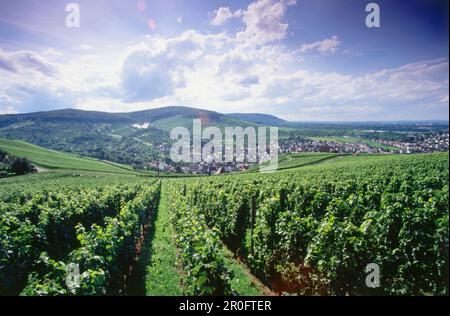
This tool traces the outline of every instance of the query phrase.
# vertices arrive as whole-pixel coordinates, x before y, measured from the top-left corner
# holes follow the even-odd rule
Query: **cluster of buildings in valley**
[[[176,164],[170,164],[162,162],[155,162],[150,165],[148,169],[157,170],[164,172],[176,173],[191,174],[218,174],[235,172],[239,172],[248,170],[253,164],[247,163],[227,163],[209,162],[204,161],[200,163]]]
[[[449,133],[436,133],[434,134],[417,134],[407,137],[408,141],[393,141],[378,139],[374,140],[362,139],[359,143],[354,137],[345,142],[345,137],[340,137],[339,140],[325,140],[319,141],[297,136],[279,140],[279,154],[288,153],[315,152],[357,154],[361,153],[376,154],[380,153],[393,154],[428,153],[449,150]],[[165,159],[166,162],[158,161],[154,162],[148,166],[148,169],[164,172],[190,174],[215,174],[237,172],[248,170],[254,163],[243,162],[241,163],[229,163],[217,162],[213,159],[199,163],[173,163],[169,159]],[[161,144],[158,148],[165,157],[169,157],[170,153],[170,144]]]
[[[165,162],[159,161],[155,161],[148,166],[148,169],[157,171],[173,173],[194,174],[209,174],[207,175],[246,171],[256,164],[259,159],[257,155],[253,154],[249,154],[248,148],[244,146],[239,147],[240,151],[239,157],[236,156],[237,154],[232,147],[225,145],[228,151],[233,152],[234,162],[223,162],[221,157],[214,157],[208,156],[208,158],[199,163],[174,163],[169,159],[165,159]],[[170,145],[166,143],[158,145],[157,148],[163,156],[170,157]],[[261,158],[263,162],[266,161],[271,157],[267,153]],[[223,151],[222,156],[224,157],[225,153]],[[191,153],[193,149],[191,145]],[[258,147],[254,150],[257,151]],[[235,162],[237,161],[243,161],[241,162]]]
[[[378,139],[369,140],[364,138],[358,141],[353,138],[345,142],[345,137],[341,137],[342,140],[327,140],[319,141],[301,137],[293,137],[286,139],[280,140],[280,153],[287,153],[312,152],[337,153],[367,153],[371,154],[380,153],[395,153],[399,154],[420,153],[429,153],[449,150],[449,133],[436,133],[427,135],[417,134],[408,138],[408,141],[393,141]]]
[[[374,148],[363,143],[331,141],[322,140],[324,141],[318,141],[305,138],[297,137],[292,138],[280,140],[280,153],[292,153],[311,152],[334,153],[376,153],[380,152],[380,148]]]
[[[148,166],[148,169],[164,172],[190,174],[217,174],[246,171],[255,163],[241,162],[233,163],[229,162],[225,163],[221,162],[222,159],[209,157],[207,159],[199,163],[174,163],[169,159],[165,159],[165,162],[159,161],[155,161]],[[159,145],[157,148],[163,156],[170,157],[170,153],[171,145],[166,143]],[[244,153],[244,157],[248,154],[247,150],[241,147],[241,151]],[[234,158],[236,159],[236,154],[234,154]],[[192,153],[192,146],[191,151]]]
[[[392,141],[380,140],[379,142],[385,145],[393,146],[399,148],[398,153],[404,154],[415,153],[427,153],[449,151],[449,133],[435,133],[428,135],[422,135],[420,134],[412,136],[411,139],[407,142]]]

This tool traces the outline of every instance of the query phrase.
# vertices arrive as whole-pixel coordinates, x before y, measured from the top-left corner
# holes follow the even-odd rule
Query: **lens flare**
[[[137,9],[142,12],[145,11],[146,11],[147,7],[147,5],[145,1],[141,0],[137,1]]]
[[[153,29],[157,28],[155,27],[157,26],[155,21],[151,19],[147,22],[149,28],[153,30]]]

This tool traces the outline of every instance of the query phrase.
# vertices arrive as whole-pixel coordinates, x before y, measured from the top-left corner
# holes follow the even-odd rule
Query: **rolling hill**
[[[128,165],[138,168],[144,168],[154,161],[163,159],[168,153],[160,149],[170,143],[170,132],[174,127],[181,126],[192,129],[192,119],[201,119],[203,126],[213,125],[222,129],[226,126],[256,126],[255,123],[240,120],[231,116],[212,111],[176,106],[178,107],[165,107],[129,113],[112,113],[71,109],[21,114],[0,115],[0,138],[20,140],[46,148]]]
[[[0,148],[9,154],[20,157],[25,157],[38,167],[55,170],[71,170],[86,171],[110,173],[121,174],[137,174],[131,167],[124,165],[78,156],[71,154],[59,152],[47,149],[21,141],[0,139]]]
[[[171,107],[164,107],[140,111],[125,113],[113,113],[93,111],[87,111],[72,109],[57,110],[53,111],[19,114],[0,115],[0,132],[28,127],[38,123],[58,124],[62,122],[76,124],[90,124],[99,125],[103,124],[112,126],[123,125],[130,127],[134,125],[142,125],[147,123],[152,127],[168,132],[175,126],[182,126],[189,127],[192,123],[192,119],[201,119],[204,126],[212,125],[219,126],[235,126],[233,125],[246,126],[256,124],[255,120],[250,117],[245,120],[239,118],[240,114],[227,115],[216,112],[188,107],[176,106]],[[263,117],[272,117],[273,120],[280,119],[271,116],[260,114]],[[248,114],[242,114],[243,117],[247,118]],[[255,118],[259,114],[254,114]]]
[[[226,115],[230,117],[239,120],[253,123],[258,125],[271,126],[285,126],[289,125],[289,122],[272,115],[265,114],[251,113],[231,113],[233,114],[228,114]]]
[[[153,168],[152,163],[156,161],[168,160],[170,146],[172,142],[169,132],[175,127],[182,126],[192,130],[192,119],[201,119],[203,127],[214,125],[222,129],[228,126],[239,126],[244,128],[250,126],[279,126],[279,139],[291,137],[352,137],[358,141],[378,145],[372,141],[381,137],[390,140],[409,140],[408,132],[423,132],[425,127],[428,132],[448,131],[448,121],[433,125],[417,122],[395,123],[391,122],[292,122],[283,120],[273,115],[254,113],[242,113],[224,114],[212,111],[180,106],[172,106],[125,113],[113,113],[67,109],[44,112],[18,114],[0,115],[0,138],[23,141],[49,149],[122,164],[142,169]]]

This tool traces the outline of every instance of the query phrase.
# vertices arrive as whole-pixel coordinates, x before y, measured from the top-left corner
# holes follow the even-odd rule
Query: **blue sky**
[[[53,0],[0,1],[0,114],[71,108],[123,112],[172,105],[184,105],[225,112],[257,112],[273,114],[292,120],[387,120],[448,119],[449,112],[448,17],[448,0],[399,1],[395,0],[375,1],[381,9],[381,28],[367,28],[365,6],[372,1],[352,0],[254,0],[250,1],[182,0],[120,0],[72,1],[80,5],[80,28],[68,28],[65,23],[66,18],[65,5],[71,1]]]

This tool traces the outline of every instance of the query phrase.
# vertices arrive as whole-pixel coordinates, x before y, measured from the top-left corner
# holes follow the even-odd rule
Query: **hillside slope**
[[[171,143],[170,132],[174,127],[182,126],[192,130],[192,119],[201,119],[203,126],[213,125],[222,128],[226,126],[238,126],[245,127],[250,126],[254,124],[241,121],[216,112],[186,107],[165,107],[127,113],[110,113],[69,109],[44,112],[8,115],[0,115],[0,138],[20,140],[50,149],[67,152],[103,160],[107,160],[129,165],[139,168],[144,168],[154,161],[164,159],[165,153],[160,149]]]
[[[227,115],[212,111],[180,106],[171,106],[126,113],[113,113],[72,109],[57,110],[45,112],[17,114],[0,115],[0,132],[16,129],[23,128],[30,125],[40,123],[51,123],[56,124],[60,123],[83,124],[89,124],[124,125],[130,127],[147,123],[152,127],[156,127],[169,133],[173,124],[165,124],[165,122],[172,122],[176,121],[181,126],[187,127],[192,126],[192,119],[202,119],[202,125],[208,126],[209,125],[221,126],[226,125],[237,125],[242,126],[246,125],[253,120],[246,120],[246,122],[232,115]]]
[[[272,115],[255,113],[234,113],[230,114],[227,114],[227,116],[235,119],[253,123],[258,125],[269,126],[286,126],[290,123],[289,122]]]
[[[0,148],[12,155],[26,158],[38,166],[49,169],[75,170],[112,173],[125,174],[135,174],[131,167],[97,160],[90,158],[81,157],[74,155],[50,150],[21,141],[0,139]]]

